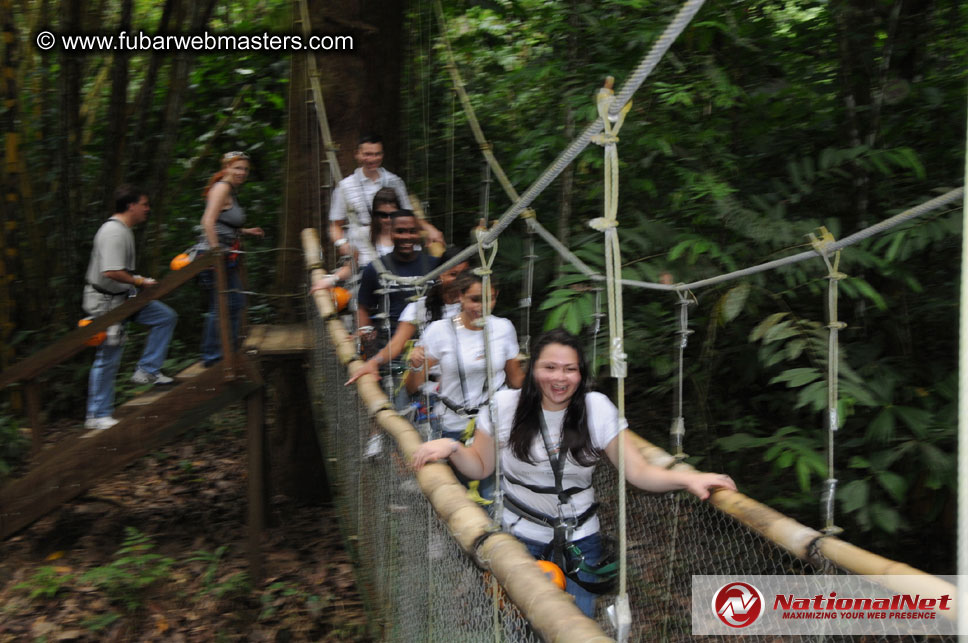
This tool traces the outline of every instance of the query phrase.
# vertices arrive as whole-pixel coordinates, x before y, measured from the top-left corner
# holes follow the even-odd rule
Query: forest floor
[[[244,414],[231,410],[166,447],[146,456],[21,532],[0,543],[0,643],[28,641],[369,641],[366,616],[355,586],[350,558],[343,546],[332,506],[301,506],[283,497],[272,498],[264,541],[264,581],[253,584],[246,571],[246,445]],[[81,428],[74,423],[52,427],[48,440]]]

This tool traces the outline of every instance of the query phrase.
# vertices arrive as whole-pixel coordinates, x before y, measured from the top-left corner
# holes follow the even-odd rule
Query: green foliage
[[[175,560],[150,551],[154,548],[153,540],[133,527],[125,527],[126,536],[122,545],[115,554],[115,560],[107,565],[94,568],[84,573],[79,580],[83,583],[88,583],[106,592],[112,602],[123,605],[128,611],[134,611],[142,605],[145,590],[155,583],[167,580]]]
[[[5,404],[0,408],[0,481],[9,475],[14,466],[21,461],[28,451],[29,447],[29,440],[21,431],[18,419],[9,413],[9,405]]]
[[[39,568],[26,580],[14,586],[13,589],[23,591],[31,601],[40,597],[48,599],[53,598],[64,589],[75,579],[75,575],[66,569],[60,569],[55,566],[48,565]]]
[[[224,578],[218,578],[218,570],[225,553],[229,549],[225,544],[216,548],[214,552],[207,552],[203,550],[196,551],[186,562],[191,563],[203,563],[204,567],[200,577],[202,584],[201,595],[212,595],[218,598],[234,598],[248,595],[253,588],[246,572],[236,572]]]
[[[258,618],[260,622],[268,621],[276,617],[278,613],[284,606],[295,605],[299,606],[315,616],[330,605],[330,599],[309,593],[289,585],[281,581],[276,581],[269,585],[266,589],[262,591],[259,597],[261,608]]]
[[[953,62],[964,52],[963,30],[952,26],[957,11],[949,4],[902,15],[893,32],[872,33],[867,25],[889,25],[888,5],[853,8],[810,1],[705,6],[639,92],[620,135],[620,236],[624,278],[655,282],[665,274],[683,284],[810,249],[806,234],[823,224],[839,239],[961,183],[962,147],[950,131],[963,131],[964,69]],[[629,355],[629,415],[641,422],[636,428],[661,444],[667,439],[668,409],[678,387],[676,359],[681,339],[685,339],[686,449],[710,469],[729,468],[745,491],[814,526],[826,471],[827,382],[826,270],[818,258],[698,292],[688,310],[690,336],[678,337],[677,296],[624,287],[626,351]],[[839,282],[839,387],[833,473],[840,481],[836,519],[858,542],[888,555],[910,556],[912,534],[940,515],[953,499],[954,402],[948,384],[955,372],[957,277],[949,268],[959,261],[960,210],[925,217],[844,250],[840,268],[849,277]],[[607,73],[620,85],[678,8],[678,2],[497,1],[485,5],[444,7],[458,63],[486,134],[512,182],[522,191],[596,114],[590,98]],[[448,97],[447,75],[429,78],[431,102],[426,106],[412,90],[411,123],[438,113],[438,122],[409,130],[418,138],[455,135],[455,230],[478,217],[479,183],[477,148],[459,114],[452,123],[448,104],[434,105],[433,96]],[[587,332],[593,323],[595,286],[539,243],[534,292],[542,326]],[[595,269],[602,271],[602,241],[583,226],[602,210],[602,151],[588,148],[574,163],[568,247]],[[538,219],[553,231],[563,193],[552,188],[534,200]],[[511,282],[520,275],[520,245],[502,238],[502,274]],[[430,160],[431,197],[447,193],[445,157]],[[867,71],[860,73],[840,55],[846,45]],[[853,467],[852,457],[864,457],[875,469]],[[492,208],[506,204],[491,187]],[[906,53],[885,58],[893,45]],[[424,51],[414,66],[430,64]],[[868,73],[882,64],[885,77]]]
[[[90,615],[82,621],[82,626],[93,632],[101,632],[123,617],[119,612],[109,611],[101,614]]]

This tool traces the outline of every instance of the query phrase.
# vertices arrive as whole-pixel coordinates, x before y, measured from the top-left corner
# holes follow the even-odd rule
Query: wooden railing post
[[[247,337],[249,328],[248,319],[248,298],[245,297],[240,311],[239,326],[239,345],[241,346],[243,342],[243,338]],[[248,284],[247,273],[244,259],[244,255],[239,255],[237,267],[239,274],[239,280],[243,291],[248,291]]]
[[[217,304],[219,320],[219,329],[222,352],[222,363],[226,380],[234,380],[234,363],[235,343],[232,334],[228,300],[229,295],[225,252],[221,250],[213,250],[216,254],[215,261],[217,297]]]
[[[41,397],[39,384],[36,379],[32,379],[25,383],[25,400],[28,419],[31,427],[31,454],[36,457],[42,449],[44,437],[44,428],[41,416]]]
[[[262,538],[265,526],[265,474],[264,395],[265,389],[264,385],[246,396],[247,416],[248,458],[248,551],[250,580],[257,585],[263,578]]]

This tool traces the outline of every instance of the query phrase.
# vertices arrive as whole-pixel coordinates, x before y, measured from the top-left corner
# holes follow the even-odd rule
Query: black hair
[[[358,140],[357,147],[358,147],[364,144],[383,144],[382,136],[376,133],[369,133],[361,136]]]
[[[443,297],[444,291],[444,285],[438,281],[428,292],[426,297],[425,306],[427,317],[426,321],[429,323],[441,319],[445,302]],[[440,257],[440,264],[444,264],[458,254],[462,250],[455,246],[449,246]]]
[[[122,213],[126,211],[130,205],[137,203],[143,196],[147,196],[147,192],[137,186],[130,184],[123,184],[116,188],[114,195],[115,206],[114,213]]]
[[[400,209],[390,213],[391,221],[401,217],[413,217],[416,219],[415,213],[412,210]]]
[[[534,369],[545,347],[552,344],[560,344],[573,349],[577,352],[580,380],[574,394],[568,403],[563,420],[560,447],[560,454],[569,453],[574,461],[583,466],[591,466],[599,459],[600,451],[593,446],[589,431],[585,397],[588,390],[589,373],[581,341],[575,336],[562,329],[555,329],[544,333],[535,340],[510,432],[509,445],[514,456],[525,463],[534,464],[531,454],[532,445],[536,439],[541,439],[540,427],[542,408],[542,393],[534,378]]]
[[[393,188],[385,187],[379,189],[374,195],[372,202],[372,217],[370,228],[370,240],[372,245],[376,246],[378,241],[382,225],[378,220],[379,216],[377,210],[380,205],[388,204],[393,205],[396,209],[400,209],[401,205],[395,190]]]

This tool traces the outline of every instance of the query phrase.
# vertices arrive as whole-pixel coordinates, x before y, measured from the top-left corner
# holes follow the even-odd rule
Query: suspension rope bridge
[[[833,573],[919,576],[928,587],[950,592],[954,589],[945,581],[862,550],[836,538],[834,456],[837,416],[838,347],[837,284],[845,276],[837,270],[841,249],[962,199],[963,189],[955,189],[838,241],[824,231],[809,251],[691,283],[664,284],[622,279],[617,227],[618,171],[617,136],[633,95],[704,2],[687,1],[617,94],[607,85],[598,96],[599,118],[584,129],[525,192],[519,195],[498,162],[475,115],[446,38],[446,25],[440,2],[434,2],[453,85],[488,167],[513,203],[489,229],[479,231],[476,242],[422,277],[397,277],[378,264],[383,286],[425,287],[445,271],[478,254],[481,258],[485,300],[497,239],[518,216],[525,218],[530,241],[534,233],[592,282],[605,282],[611,376],[617,380],[619,421],[624,417],[625,356],[622,334],[622,286],[667,291],[678,298],[678,373],[671,455],[634,435],[634,443],[648,461],[663,467],[687,467],[684,460],[683,374],[692,291],[819,257],[827,268],[828,394],[826,414],[828,473],[823,496],[823,529],[813,530],[737,492],[720,491],[706,504],[684,494],[647,495],[632,489],[627,498],[620,452],[618,472],[599,466],[595,486],[601,494],[603,531],[617,533],[620,575],[617,595],[594,623],[587,619],[546,580],[520,544],[498,530],[486,513],[467,498],[447,465],[429,465],[413,476],[406,464],[422,439],[420,432],[397,413],[371,376],[358,380],[358,392],[340,385],[361,366],[356,346],[325,292],[314,295],[317,308],[314,378],[317,388],[318,430],[339,484],[344,528],[354,548],[360,580],[386,627],[387,640],[552,640],[559,641],[685,639],[691,634],[688,610],[691,574],[806,574]],[[605,216],[588,223],[604,235],[606,275],[586,265],[538,222],[530,204],[590,142],[602,146],[605,157]],[[399,452],[383,454],[375,460],[362,457],[371,421],[395,438]],[[313,281],[322,278],[321,251],[315,231],[306,230],[302,239]],[[525,318],[524,337],[529,333],[532,274],[528,266],[520,300]],[[529,267],[535,251],[529,246],[525,256]],[[320,131],[329,150],[328,131]]]
[[[659,467],[686,469],[683,393],[690,306],[697,304],[694,291],[818,257],[826,270],[827,388],[825,419],[828,476],[824,483],[822,527],[814,530],[738,492],[717,491],[707,503],[683,493],[649,494],[625,487],[621,439],[618,471],[602,466],[595,473],[603,533],[616,534],[620,569],[617,593],[601,603],[597,619],[589,619],[544,575],[520,541],[501,531],[485,510],[471,500],[448,466],[432,463],[414,475],[407,463],[426,435],[396,411],[375,377],[362,377],[353,388],[341,384],[362,366],[356,342],[326,291],[312,295],[312,381],[316,431],[336,490],[345,540],[354,557],[360,589],[385,639],[407,641],[526,641],[687,640],[693,635],[689,607],[692,575],[849,574],[883,576],[888,588],[905,592],[912,576],[923,591],[955,594],[947,581],[861,549],[839,538],[834,512],[837,481],[834,468],[838,418],[838,332],[845,326],[837,312],[840,251],[913,219],[966,199],[963,188],[957,188],[839,240],[824,231],[812,238],[811,250],[690,283],[666,284],[622,279],[618,225],[618,135],[634,94],[702,5],[702,0],[687,1],[617,93],[607,84],[597,99],[598,118],[585,128],[525,192],[519,194],[501,167],[478,122],[446,39],[445,17],[438,1],[433,4],[450,62],[446,67],[486,162],[488,182],[493,175],[513,203],[490,228],[480,230],[474,243],[422,278],[400,278],[375,261],[385,290],[403,286],[422,292],[441,273],[475,255],[481,260],[485,309],[489,311],[490,283],[499,237],[520,216],[526,223],[525,268],[520,303],[522,309],[521,350],[528,353],[535,239],[541,240],[595,285],[595,339],[602,316],[607,317],[610,376],[616,380],[619,423],[624,419],[626,363],[622,287],[665,291],[676,298],[677,375],[669,453],[633,434],[630,440],[647,461]],[[261,376],[251,360],[226,348],[221,368],[187,374],[177,390],[185,416],[178,416],[170,401],[157,399],[132,411],[129,423],[71,444],[36,473],[0,490],[0,534],[9,534],[89,487],[104,471],[120,467],[189,426],[192,413],[198,415],[244,398],[250,406],[250,443],[261,444]],[[587,265],[541,225],[530,204],[592,142],[604,149],[604,215],[588,224],[603,235],[605,275]],[[147,303],[138,298],[36,355],[29,363],[1,374],[0,385],[33,379],[57,359],[80,351],[86,338]],[[341,179],[315,59],[308,55],[309,92],[318,135],[312,146],[330,175],[324,180],[317,172],[312,190],[335,185]],[[307,270],[314,282],[325,276],[318,231],[309,229],[301,237]],[[160,283],[155,296],[174,289],[211,264],[223,271],[219,257],[209,256]],[[366,443],[373,430],[386,431],[397,447],[367,458]],[[250,522],[258,527],[263,521],[260,502],[251,502]],[[303,32],[311,33],[306,1],[298,2]],[[102,462],[78,479],[77,461]],[[261,498],[261,478],[250,479],[250,499]],[[28,402],[37,416],[38,394],[28,386]],[[360,225],[356,212],[346,213],[351,225]],[[493,369],[487,352],[489,387]],[[270,350],[267,338],[255,348]],[[221,276],[220,293],[230,293]],[[500,513],[501,492],[494,501]]]

